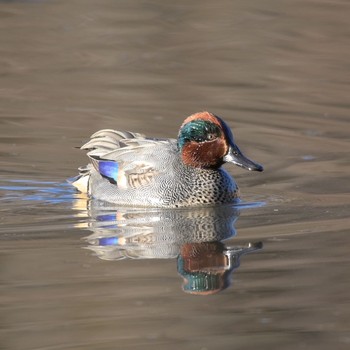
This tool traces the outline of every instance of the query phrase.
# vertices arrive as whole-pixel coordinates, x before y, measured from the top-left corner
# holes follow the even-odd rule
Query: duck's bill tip
[[[255,171],[261,172],[265,170],[264,169],[263,166],[257,163],[254,164],[256,165],[252,168],[248,170]]]
[[[264,170],[263,166],[248,159],[245,159],[248,161],[240,162],[232,162],[235,164],[247,170],[252,171],[256,171],[261,172]]]
[[[247,170],[252,171],[256,171],[261,172],[264,170],[263,166],[251,160],[244,156],[238,148],[237,145],[235,148],[231,148],[225,157],[223,158],[224,162],[229,162],[241,167]]]

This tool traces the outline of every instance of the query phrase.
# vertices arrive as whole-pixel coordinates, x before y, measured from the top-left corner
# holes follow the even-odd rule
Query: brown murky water
[[[274,349],[346,349],[350,348],[349,195],[350,148],[349,133],[350,7],[348,1],[335,0],[279,1],[146,1],[0,1],[0,234],[1,244],[0,349]],[[222,116],[234,130],[237,142],[247,155],[265,165],[265,173],[250,173],[228,166],[239,182],[244,202],[257,204],[232,211],[177,212],[173,215],[150,211],[143,212],[103,211],[91,207],[65,183],[65,179],[76,174],[76,168],[86,162],[85,155],[74,147],[82,144],[92,132],[102,128],[133,129],[153,136],[174,137],[185,116],[204,108]],[[184,293],[183,281],[207,276],[208,269],[226,275],[229,287],[214,295],[201,296]],[[203,259],[190,254],[194,251],[204,255]],[[206,240],[223,240],[210,245]],[[197,280],[196,290],[204,286]],[[190,274],[190,269],[203,272]],[[219,218],[220,226],[212,225]]]

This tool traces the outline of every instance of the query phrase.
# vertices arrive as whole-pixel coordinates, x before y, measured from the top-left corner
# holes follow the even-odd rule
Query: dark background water
[[[325,0],[287,1],[144,1],[0,1],[0,8],[0,233],[1,245],[0,349],[294,349],[348,349],[350,341],[349,205],[349,159],[350,10],[349,1]],[[265,247],[259,252],[242,257],[240,268],[234,272],[232,286],[219,294],[203,297],[183,294],[174,259],[105,261],[84,248],[90,218],[64,180],[76,174],[77,167],[87,162],[84,153],[76,149],[96,130],[104,128],[138,131],[153,136],[174,137],[187,114],[206,109],[222,116],[234,130],[237,142],[247,155],[264,165],[265,173],[257,174],[228,166],[240,184],[243,200],[265,202],[265,206],[243,210],[236,224],[237,234],[228,243],[245,246],[248,242],[262,241]]]

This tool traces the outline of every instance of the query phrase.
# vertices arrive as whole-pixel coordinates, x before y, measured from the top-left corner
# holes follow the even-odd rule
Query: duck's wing
[[[172,139],[150,139],[141,134],[129,132],[124,132],[112,130],[101,130],[91,136],[91,139],[85,144],[81,148],[88,151],[87,154],[94,169],[111,183],[123,189],[133,188],[134,189],[150,185],[154,180],[156,176],[164,172],[164,159],[170,159],[171,155],[176,153],[175,145],[176,141]]]

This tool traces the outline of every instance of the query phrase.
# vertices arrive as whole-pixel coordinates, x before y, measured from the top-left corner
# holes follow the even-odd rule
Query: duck
[[[218,116],[207,111],[203,111],[191,115],[185,119],[180,128],[177,139],[167,138],[150,138],[140,133],[107,129],[98,131],[91,136],[89,141],[80,148],[86,152],[90,161],[88,165],[79,168],[79,174],[70,182],[76,189],[90,198],[122,206],[168,208],[175,208],[209,206],[220,204],[233,204],[240,200],[239,189],[233,177],[222,166],[226,163],[232,163],[250,171],[263,171],[263,166],[245,157],[236,144],[231,130],[225,121]]]

